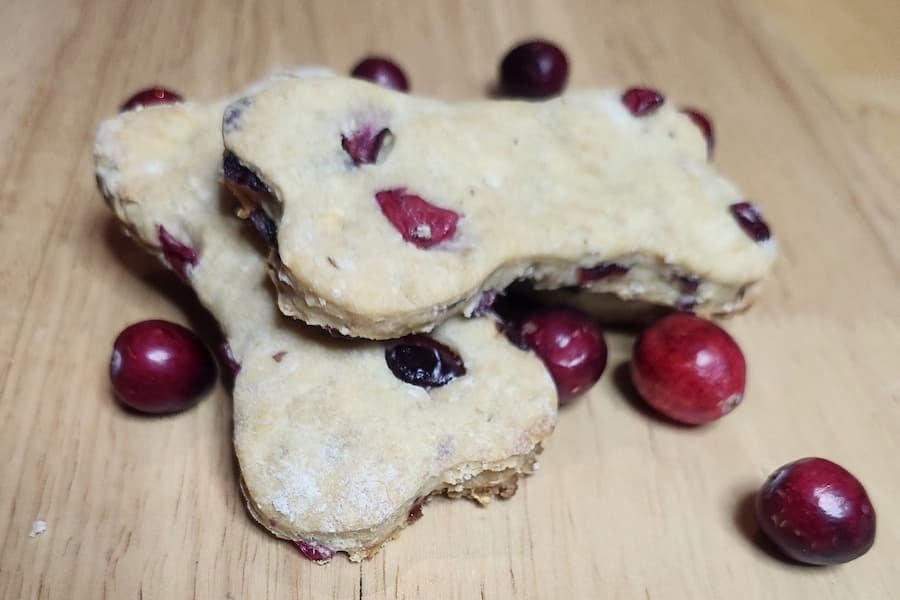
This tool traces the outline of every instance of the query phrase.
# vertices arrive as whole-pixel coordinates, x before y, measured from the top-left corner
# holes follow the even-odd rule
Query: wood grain
[[[900,449],[900,187],[900,4],[889,0],[702,0],[664,3],[638,0],[353,2],[283,0],[257,3],[226,1],[7,0],[0,8],[0,141],[0,395],[0,598],[773,598],[896,598],[900,537],[898,456]],[[718,164],[764,206],[780,237],[783,251],[774,276],[757,307],[727,324],[749,356],[749,397],[736,414],[699,431],[675,428],[646,415],[622,376],[632,338],[611,333],[611,370],[589,395],[561,413],[559,429],[547,445],[539,474],[527,480],[513,499],[482,509],[462,501],[430,503],[423,518],[370,562],[317,567],[252,525],[240,502],[230,441],[230,400],[222,389],[184,415],[150,420],[126,414],[112,403],[106,373],[109,346],[123,324],[154,316],[210,327],[190,295],[117,233],[94,187],[90,150],[94,126],[138,86],[163,81],[196,98],[215,98],[279,65],[320,63],[342,71],[369,51],[389,52],[405,65],[417,92],[453,99],[481,96],[491,87],[498,58],[512,42],[537,33],[560,41],[571,57],[573,87],[650,81],[679,101],[704,107],[716,118]],[[808,569],[781,562],[756,540],[749,499],[766,474],[782,463],[807,455],[824,455],[847,466],[866,483],[880,515],[878,540],[868,556],[840,568]],[[47,520],[46,534],[27,536],[34,519]]]

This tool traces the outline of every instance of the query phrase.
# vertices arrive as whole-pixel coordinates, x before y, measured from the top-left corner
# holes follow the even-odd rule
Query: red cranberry
[[[386,347],[385,356],[388,367],[397,378],[407,383],[427,388],[443,386],[453,380],[466,374],[464,363],[457,353],[445,345],[425,335],[409,335]]]
[[[183,101],[182,96],[175,92],[166,88],[156,86],[144,89],[134,94],[121,106],[120,110],[124,112],[141,107],[159,104],[175,103]]]
[[[380,86],[404,92],[409,91],[409,86],[407,78],[402,69],[395,63],[389,59],[377,56],[372,56],[364,59],[353,68],[351,75],[357,78],[368,80]]]
[[[327,562],[335,555],[335,551],[327,547],[314,542],[309,542],[298,540],[293,542],[303,556],[310,560],[317,562]]]
[[[750,238],[757,242],[762,242],[768,240],[771,236],[770,230],[763,218],[760,209],[754,204],[747,201],[733,204],[728,208],[741,227]]]
[[[544,363],[556,384],[561,405],[567,403],[590,388],[602,376],[607,360],[607,347],[601,331],[587,315],[570,308],[542,308],[534,311],[525,318],[521,326],[521,339],[525,346],[534,350]]]
[[[583,286],[593,281],[602,280],[607,278],[620,276],[626,274],[630,269],[630,267],[613,262],[603,262],[591,267],[579,268],[577,272],[577,277],[579,285]]]
[[[805,563],[823,565],[848,562],[866,553],[874,543],[876,527],[875,511],[862,484],[844,468],[826,459],[813,457],[801,459],[783,466],[777,470],[766,480],[757,497],[756,510],[758,522],[767,536],[790,558]]]
[[[376,132],[372,127],[364,127],[349,136],[342,136],[342,147],[347,153],[355,165],[368,164],[375,163],[384,142],[392,136],[391,131],[387,128],[383,128]]]
[[[214,360],[207,348],[193,332],[177,324],[161,320],[148,320],[133,324],[122,331],[114,342],[110,365],[110,377],[117,397],[124,404],[136,410],[147,413],[162,414],[180,411],[188,407],[212,386],[216,373]]]
[[[454,236],[459,216],[456,212],[431,204],[419,196],[407,193],[404,187],[376,192],[376,199],[383,213],[401,234],[404,240],[412,243],[419,248],[429,248]]]
[[[722,329],[710,321],[688,314],[672,314],[661,319],[642,332],[635,342],[631,364],[631,375],[637,391],[653,408],[674,420],[688,424],[706,423],[727,414],[741,402],[744,393],[746,369],[744,356],[735,341]]]
[[[634,116],[642,116],[646,114],[651,113],[664,103],[665,98],[661,93],[653,89],[647,88],[633,87],[625,91],[622,96],[622,101]]]
[[[682,110],[702,132],[707,142],[708,156],[712,156],[715,140],[713,127],[711,122],[706,114],[698,110],[691,108],[683,108]]]
[[[191,247],[180,242],[173,236],[160,224],[157,233],[161,249],[166,260],[171,268],[184,279],[188,279],[189,273],[192,267],[196,265],[199,259],[197,252]]]
[[[503,93],[509,96],[531,98],[542,98],[559,94],[565,87],[568,75],[568,61],[561,49],[551,42],[543,40],[534,40],[518,45],[510,50],[503,59],[500,68],[500,80]]]
[[[223,341],[218,345],[219,356],[220,360],[228,369],[232,377],[236,377],[241,369],[241,365],[237,361],[229,344],[227,341]]]

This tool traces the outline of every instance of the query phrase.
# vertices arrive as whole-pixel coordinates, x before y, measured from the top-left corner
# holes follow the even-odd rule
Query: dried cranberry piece
[[[400,91],[405,92],[409,90],[409,86],[407,78],[402,69],[394,62],[387,58],[376,56],[372,56],[364,59],[360,62],[352,69],[351,74],[354,77],[367,80],[383,87]]]
[[[568,75],[568,62],[565,55],[559,47],[547,40],[534,40],[518,45],[509,51],[503,59],[500,68],[500,82],[505,95],[529,98],[542,98],[560,93],[565,86]]]
[[[757,242],[762,242],[768,240],[771,236],[770,230],[763,218],[759,208],[754,204],[746,201],[733,204],[728,208],[741,227],[750,238]]]
[[[590,282],[623,275],[630,271],[630,266],[622,265],[615,262],[603,262],[591,267],[579,268],[577,272],[577,277],[579,285],[585,285]]]
[[[329,561],[335,555],[335,551],[327,547],[314,542],[308,542],[301,540],[297,540],[293,542],[303,556],[312,561],[321,562]]]
[[[342,136],[342,147],[350,157],[355,165],[368,164],[375,163],[383,144],[392,134],[389,128],[384,128],[374,133],[372,128],[368,127],[364,127],[348,136]]]
[[[387,365],[395,376],[404,382],[426,388],[443,386],[453,380],[466,374],[466,369],[460,356],[447,346],[425,335],[409,335],[391,344],[384,350]]]
[[[664,103],[665,97],[659,92],[650,88],[633,87],[625,91],[622,96],[622,101],[634,116],[641,116],[653,112]]]
[[[697,275],[678,273],[674,275],[675,280],[677,281],[682,292],[686,294],[692,294],[696,292],[702,280]]]
[[[682,112],[688,116],[697,127],[699,127],[707,142],[708,157],[712,156],[715,140],[713,127],[711,122],[706,114],[698,110],[691,108],[683,108]]]
[[[158,227],[158,238],[164,257],[172,269],[183,278],[187,280],[191,268],[196,265],[199,259],[197,252],[191,247],[180,242],[173,236],[160,224]]]
[[[182,96],[172,90],[158,86],[153,86],[139,91],[133,95],[121,106],[120,110],[123,112],[135,109],[141,107],[159,104],[175,103],[183,101]]]
[[[422,518],[423,514],[422,507],[425,502],[426,498],[419,498],[414,501],[408,513],[407,522],[408,525],[412,524]]]
[[[241,369],[241,365],[237,362],[229,343],[226,341],[221,341],[218,347],[218,351],[221,362],[226,366],[233,377],[237,375]]]
[[[263,209],[258,208],[249,214],[249,219],[256,230],[266,243],[271,247],[277,247],[277,227],[273,220],[267,215]]]
[[[456,212],[433,205],[419,196],[407,193],[405,187],[376,192],[376,199],[382,212],[400,233],[405,241],[413,243],[417,247],[423,249],[432,247],[454,235],[459,216]]]
[[[223,175],[225,179],[238,185],[250,188],[255,191],[272,195],[271,188],[262,181],[259,176],[245,165],[230,151],[225,151],[223,158]]]
[[[490,312],[493,305],[499,294],[498,290],[491,289],[493,290],[486,290],[480,294],[477,305],[472,312],[471,316],[476,317],[484,316]]]

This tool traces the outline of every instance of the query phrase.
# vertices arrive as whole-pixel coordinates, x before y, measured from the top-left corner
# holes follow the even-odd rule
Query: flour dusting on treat
[[[491,101],[451,104],[400,93],[348,77],[285,79],[238,100],[242,113],[239,125],[223,127],[227,156],[242,166],[225,183],[244,201],[242,216],[264,209],[277,227],[277,252],[273,253],[272,266],[282,311],[306,322],[348,332],[350,336],[385,339],[429,329],[455,314],[474,312],[484,291],[504,288],[517,279],[528,278],[541,290],[570,287],[709,314],[727,314],[747,307],[774,262],[776,247],[758,209],[709,164],[707,139],[691,118],[656,93],[650,101],[617,90],[572,92],[544,102]],[[250,194],[244,182],[252,178],[260,189]],[[335,271],[334,264],[356,266]]]
[[[537,357],[510,345],[489,319],[450,319],[430,335],[438,346],[452,350],[466,368],[438,374],[441,385],[406,383],[393,374],[386,358],[387,344],[338,339],[283,316],[277,309],[262,256],[249,225],[231,216],[234,201],[219,184],[222,153],[221,131],[225,102],[203,105],[187,102],[118,115],[100,125],[94,146],[98,182],[116,216],[133,237],[173,269],[182,263],[166,256],[166,241],[158,235],[163,228],[191,260],[182,274],[220,324],[228,342],[226,353],[234,373],[234,441],[247,508],[260,524],[275,535],[293,541],[304,557],[326,563],[336,552],[345,552],[353,560],[365,559],[421,515],[424,502],[432,494],[469,497],[483,503],[513,494],[518,477],[533,472],[541,441],[551,433],[556,421],[556,388]],[[349,269],[350,260],[336,260],[341,269]]]

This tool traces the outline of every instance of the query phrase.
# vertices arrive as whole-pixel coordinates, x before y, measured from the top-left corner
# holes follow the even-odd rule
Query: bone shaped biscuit
[[[227,109],[223,125],[227,182],[249,210],[261,205],[277,225],[277,250],[271,260],[281,311],[309,323],[330,327],[352,336],[382,339],[427,329],[457,313],[471,314],[486,292],[499,291],[518,278],[530,278],[538,288],[572,287],[714,314],[732,313],[746,306],[776,257],[774,243],[754,207],[708,164],[706,140],[691,119],[667,104],[645,116],[632,116],[615,91],[574,92],[545,102],[481,101],[454,105],[404,94],[352,79],[333,77],[313,80],[285,80],[235,101]]]
[[[102,123],[95,140],[96,171],[100,187],[121,224],[139,242],[185,278],[222,327],[239,368],[234,384],[234,441],[247,508],[257,521],[276,536],[295,541],[306,556],[323,562],[340,550],[356,561],[371,555],[421,513],[421,503],[433,493],[470,497],[486,504],[495,495],[506,497],[514,493],[518,476],[532,472],[541,441],[552,432],[556,417],[556,391],[539,359],[510,345],[489,319],[451,320],[435,330],[432,337],[458,351],[468,372],[443,386],[427,389],[399,381],[387,367],[383,343],[335,339],[278,313],[260,252],[251,245],[247,226],[231,215],[233,199],[225,196],[219,183],[222,151],[220,124],[224,103],[205,105],[185,103],[121,114]]]

